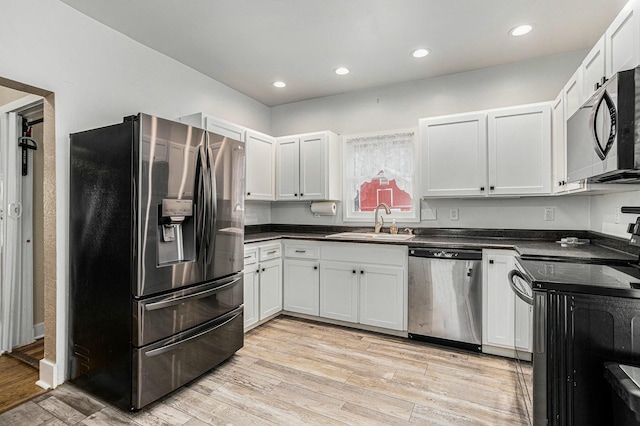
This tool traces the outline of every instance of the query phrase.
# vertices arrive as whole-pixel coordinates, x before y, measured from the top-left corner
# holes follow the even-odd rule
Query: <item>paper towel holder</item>
[[[336,216],[337,210],[336,201],[320,201],[312,202],[308,205],[314,217],[327,216]]]

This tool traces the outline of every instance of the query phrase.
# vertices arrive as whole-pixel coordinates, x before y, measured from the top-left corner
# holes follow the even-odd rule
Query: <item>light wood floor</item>
[[[308,424],[403,425],[413,424],[446,425],[511,425],[526,424],[516,397],[516,379],[513,361],[502,358],[444,349],[416,342],[286,317],[279,317],[253,330],[246,335],[245,346],[230,360],[192,383],[137,413],[125,413],[84,394],[71,384],[65,384],[52,391],[1,415],[0,424],[134,424],[138,425],[271,424],[289,425]]]
[[[35,384],[39,378],[39,370],[32,365],[37,365],[37,360],[44,358],[44,349],[43,340],[41,339],[34,343],[14,350],[11,355],[3,354],[0,358],[0,414],[46,392],[44,389]]]

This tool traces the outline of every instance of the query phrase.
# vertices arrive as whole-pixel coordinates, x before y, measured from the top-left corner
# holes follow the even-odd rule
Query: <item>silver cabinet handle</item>
[[[306,253],[306,250],[295,250],[295,253]]]
[[[268,250],[267,255],[269,255],[277,253],[277,250],[271,250],[273,251],[269,251]]]
[[[237,278],[232,281],[216,288],[207,290],[201,292],[183,296],[174,299],[157,302],[153,303],[145,304],[145,311],[151,311],[161,309],[172,306],[180,304],[187,300],[196,300],[202,298],[207,297],[233,285],[237,283],[242,278]]]

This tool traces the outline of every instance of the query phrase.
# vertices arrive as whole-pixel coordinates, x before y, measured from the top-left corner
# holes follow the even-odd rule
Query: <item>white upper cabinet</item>
[[[563,89],[564,107],[564,118],[566,122],[583,104],[583,93],[582,73],[582,69],[578,68],[565,85]]]
[[[494,195],[547,194],[551,192],[551,112],[550,103],[529,105],[491,111],[488,115],[488,144],[489,194]]]
[[[252,130],[246,130],[244,138],[246,147],[246,200],[274,201],[275,197],[275,138]]]
[[[585,58],[581,65],[582,85],[582,98],[585,100],[591,96],[595,92],[596,88],[601,82],[602,78],[607,75],[605,64],[605,36],[602,36]]]
[[[553,173],[552,177],[553,185],[553,192],[558,193],[563,192],[566,179],[566,139],[565,130],[564,107],[564,98],[561,92],[552,104],[552,153]]]
[[[486,195],[486,167],[487,163],[486,152],[487,141],[486,124],[486,113],[470,113],[432,118],[420,119],[420,131],[421,179],[422,196],[436,197],[443,196],[463,196]]]
[[[210,132],[214,133],[233,139],[244,142],[246,140],[244,138],[245,128],[230,122],[217,118],[218,117],[207,116],[205,119],[205,129]]]
[[[606,76],[610,77],[615,73],[624,70],[634,68],[640,64],[640,1],[636,0],[630,0],[609,27],[605,33],[605,58]]]
[[[329,131],[321,132],[289,136],[277,138],[276,149],[277,166],[276,199],[280,201],[293,200],[340,200],[341,170],[338,135]]]
[[[551,113],[550,104],[546,103],[424,119],[420,119],[420,136],[422,197],[434,197],[530,195],[548,194],[551,190]]]

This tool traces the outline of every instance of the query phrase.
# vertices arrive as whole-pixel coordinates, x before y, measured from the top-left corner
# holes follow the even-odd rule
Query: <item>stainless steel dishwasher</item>
[[[478,250],[456,249],[457,250],[418,248],[409,247],[408,333],[410,338],[475,351],[481,351],[482,336],[482,252]]]

